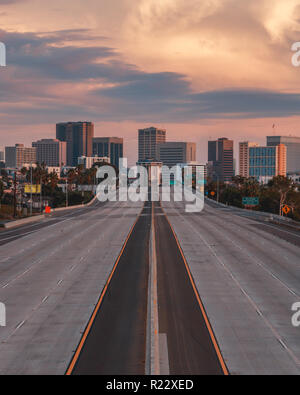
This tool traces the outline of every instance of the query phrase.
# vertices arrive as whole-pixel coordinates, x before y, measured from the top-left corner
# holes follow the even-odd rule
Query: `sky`
[[[169,141],[195,141],[198,146],[198,161],[207,160],[207,140],[222,137],[234,138],[236,142],[248,140],[265,144],[265,136],[274,134],[300,136],[300,69],[292,65],[292,44],[300,40],[300,0],[109,0],[8,0],[0,0],[0,39],[7,47],[7,67],[0,67],[0,146],[12,145],[17,142],[29,145],[38,138],[55,138],[55,126],[56,122],[86,120],[94,121],[96,136],[120,136],[125,138],[125,154],[133,164],[137,156],[137,129],[150,126],[166,127]]]

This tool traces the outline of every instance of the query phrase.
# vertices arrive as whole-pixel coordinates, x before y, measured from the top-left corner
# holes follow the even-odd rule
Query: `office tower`
[[[158,144],[162,144],[166,142],[166,130],[153,127],[143,129],[138,130],[138,140],[139,138],[138,147],[139,151],[138,158],[139,162],[150,160],[154,160],[154,161],[158,160],[157,155],[157,148]]]
[[[208,162],[216,162],[217,160],[217,141],[208,141]]]
[[[300,172],[300,137],[282,136],[268,136],[267,139],[267,146],[276,146],[280,144],[284,144],[286,146],[287,150],[287,173],[291,174]]]
[[[0,151],[0,162],[4,162],[5,160],[5,158],[4,151]]]
[[[83,156],[79,158],[78,159],[78,165],[83,165],[85,169],[91,169],[95,163],[100,163],[104,162],[108,164],[110,164],[110,158],[106,157],[96,157],[98,156],[88,157]]]
[[[242,177],[249,178],[249,151],[250,147],[257,147],[260,145],[254,142],[241,142],[239,145],[239,175]]]
[[[287,148],[285,144],[280,144],[277,146],[278,150],[278,167],[277,172],[279,176],[283,176],[286,177],[287,175]]]
[[[93,155],[100,157],[106,157],[110,158],[110,163],[118,168],[119,168],[119,159],[124,157],[124,145],[123,138],[111,137],[97,137],[93,139]]]
[[[28,148],[23,146],[25,145],[21,144],[17,144],[13,147],[6,147],[5,149],[6,167],[11,168],[21,168],[26,164],[35,164],[36,162],[36,148]]]
[[[36,148],[37,157],[37,161],[40,165],[44,163],[47,166],[54,167],[58,167],[66,165],[67,161],[67,143],[56,139],[43,139],[32,143],[32,147]]]
[[[196,161],[196,143],[178,142],[165,142],[165,143],[157,145],[157,152],[156,156],[159,161],[162,162],[164,166],[172,167],[177,165]]]
[[[216,141],[209,141],[208,146],[208,161],[211,167],[211,174],[214,181],[218,180],[224,182],[231,182],[234,175],[234,142],[226,138],[221,138]]]
[[[277,176],[286,176],[287,150],[286,146],[283,144],[271,147],[251,147],[249,150],[249,173],[250,177],[255,177],[259,182],[266,183],[274,177]]]
[[[58,123],[56,126],[56,138],[59,140],[67,143],[67,166],[77,166],[78,162],[78,157],[85,156],[92,157],[92,142],[94,135],[94,124],[91,122],[68,122],[66,123]]]

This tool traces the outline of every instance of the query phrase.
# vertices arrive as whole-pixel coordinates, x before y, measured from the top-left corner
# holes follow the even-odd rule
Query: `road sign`
[[[41,185],[34,185],[28,184],[26,185],[25,186],[25,190],[24,190],[26,194],[40,194],[41,192]]]
[[[243,198],[243,205],[248,206],[258,206],[259,204],[259,198],[257,197],[247,197]]]
[[[216,193],[213,191],[211,192],[211,196],[215,196]]]
[[[288,215],[289,214],[291,210],[289,206],[285,205],[287,206],[284,206],[282,210],[285,215]]]
[[[45,212],[47,214],[51,214],[51,207],[47,206],[46,205]]]

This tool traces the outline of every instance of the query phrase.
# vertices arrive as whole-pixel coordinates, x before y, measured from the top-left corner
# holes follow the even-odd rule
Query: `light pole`
[[[16,198],[17,199],[16,195],[17,183],[17,173],[15,170],[14,179],[14,217],[15,219],[17,214],[16,211],[17,202]]]
[[[41,184],[40,189],[41,187],[40,192],[40,199],[41,213],[43,212],[42,201],[42,177],[41,175],[41,179],[40,182]]]
[[[33,210],[33,195],[32,191],[33,183],[33,176],[32,161],[31,164],[31,186],[30,193],[31,191],[30,196],[31,196],[30,200],[31,198],[30,211],[30,216],[32,216]]]
[[[66,207],[68,207],[68,177],[67,175],[66,182]]]

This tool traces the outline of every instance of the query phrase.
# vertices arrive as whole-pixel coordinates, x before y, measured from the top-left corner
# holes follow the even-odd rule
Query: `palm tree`
[[[269,187],[271,187],[274,191],[278,192],[280,196],[280,201],[279,214],[281,217],[284,205],[287,203],[287,197],[288,193],[294,190],[295,190],[295,185],[292,180],[286,177],[282,176],[277,176],[272,179],[269,183]]]
[[[50,186],[52,193],[54,192],[58,184],[59,180],[58,176],[56,172],[53,172],[48,175],[48,182]]]
[[[76,182],[77,176],[77,171],[74,169],[70,169],[67,174],[67,181],[70,189],[70,185],[74,184]]]

